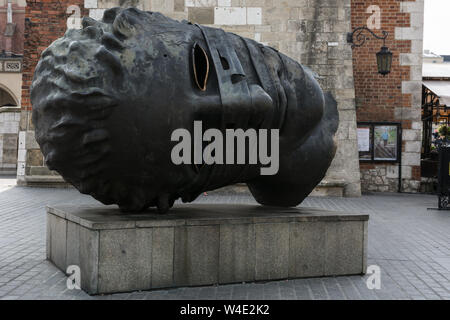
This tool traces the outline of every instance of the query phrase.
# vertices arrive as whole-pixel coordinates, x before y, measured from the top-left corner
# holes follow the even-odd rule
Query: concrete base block
[[[346,186],[347,183],[345,181],[337,180],[330,181],[322,180],[313,190],[310,195],[311,196],[323,197],[325,196],[338,197],[343,197],[344,195],[344,190]]]
[[[3,176],[15,176],[17,172],[17,169],[15,168],[0,168],[0,175]]]
[[[47,258],[65,272],[70,264],[81,267],[81,288],[91,294],[98,294],[172,287],[207,285],[307,277],[364,274],[366,269],[368,215],[328,211],[310,208],[274,208],[255,205],[192,204],[176,206],[163,216],[152,210],[139,214],[123,214],[114,206],[56,206],[47,208]]]
[[[65,181],[61,176],[57,175],[36,175],[28,176],[30,175],[22,176],[17,175],[17,185],[20,186],[30,187],[53,188],[73,188],[73,186]]]

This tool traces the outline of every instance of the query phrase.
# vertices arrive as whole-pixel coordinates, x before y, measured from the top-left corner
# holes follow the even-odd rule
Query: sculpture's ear
[[[194,44],[192,51],[192,59],[194,74],[194,79],[197,86],[201,91],[206,91],[206,87],[209,74],[209,60],[205,50],[197,43]]]

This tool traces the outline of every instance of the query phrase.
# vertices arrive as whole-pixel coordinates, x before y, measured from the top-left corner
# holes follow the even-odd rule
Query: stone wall
[[[337,154],[323,183],[319,187],[325,188],[330,185],[341,188],[345,196],[360,196],[360,176],[357,150],[352,61],[352,53],[350,47],[346,42],[346,33],[350,30],[351,0],[175,0],[93,0],[61,2],[62,7],[57,7],[56,0],[44,3],[41,8],[50,5],[61,11],[68,4],[84,5],[90,17],[100,20],[105,9],[119,5],[126,6],[132,5],[145,10],[158,11],[178,20],[186,19],[192,22],[208,25],[213,25],[263,43],[277,49],[317,72],[323,89],[331,91],[338,102],[340,117],[340,126],[336,137],[338,145]],[[26,46],[28,53],[28,72],[23,89],[23,97],[27,110],[23,116],[23,130],[31,130],[28,95],[29,80],[39,52],[50,42],[49,37],[56,38],[62,34],[62,30],[47,32],[49,26],[35,26],[39,32],[47,37],[43,42],[38,35],[28,35]],[[36,157],[33,164],[27,163],[18,180],[25,184],[32,172],[31,167],[36,171],[38,166],[43,167],[42,157]],[[50,13],[39,12],[40,9],[31,4],[27,9],[27,16],[41,23],[47,23],[49,19],[41,20]],[[58,26],[62,28],[64,15],[60,15]],[[40,173],[44,174],[46,170],[42,168]],[[27,33],[33,30],[29,27]],[[37,45],[37,51],[32,49]],[[38,151],[32,148],[33,153]]]
[[[20,102],[21,104],[22,59],[18,56],[12,56],[23,54],[23,40],[25,11],[25,0],[0,0],[0,174],[16,175],[17,167],[18,138],[20,115]],[[11,16],[8,15],[8,7],[10,10]]]
[[[19,125],[20,117],[20,107],[0,107],[0,174],[15,175],[17,168],[18,140]]]
[[[367,12],[368,6],[378,6],[381,10],[380,15],[381,21],[380,30],[373,30],[380,36],[382,29],[390,33],[385,44],[393,54],[392,68],[391,73],[384,77],[378,74],[375,55],[382,45],[382,41],[371,38],[361,47],[353,49],[353,59],[356,99],[357,121],[400,122],[402,129],[401,174],[402,184],[402,191],[411,192],[418,192],[420,187],[420,161],[422,132],[421,111],[422,52],[423,42],[423,17],[424,5],[423,0],[396,1],[376,0],[352,0],[352,28],[367,25],[367,20],[374,12]],[[363,191],[382,191],[397,192],[398,186],[399,165],[386,163],[361,163],[361,184]]]

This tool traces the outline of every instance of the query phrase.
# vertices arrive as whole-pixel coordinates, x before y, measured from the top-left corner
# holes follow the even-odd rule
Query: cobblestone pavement
[[[431,195],[389,194],[366,195],[360,198],[307,198],[301,206],[316,207],[334,210],[343,210],[370,214],[368,253],[368,265],[378,265],[381,269],[381,289],[369,290],[366,285],[367,276],[350,276],[303,279],[257,283],[239,284],[126,293],[100,296],[90,296],[80,290],[67,290],[65,275],[45,259],[45,205],[61,203],[95,203],[94,199],[82,195],[73,189],[52,189],[15,187],[15,180],[2,178],[0,182],[0,299],[450,299],[450,211],[427,210],[428,207],[437,207],[436,197]],[[243,195],[225,195],[211,194],[196,200],[201,202],[232,203],[254,203],[253,198]]]

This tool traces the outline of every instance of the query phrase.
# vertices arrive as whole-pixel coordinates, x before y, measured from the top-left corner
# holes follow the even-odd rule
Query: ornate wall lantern
[[[373,31],[368,28],[364,26],[365,27],[360,27],[356,28],[353,32],[347,34],[347,42],[352,44],[352,48],[356,47],[360,47],[364,44],[367,39],[364,33],[366,31],[370,34],[377,39],[383,40],[383,45],[380,51],[376,55],[377,60],[378,72],[384,76],[390,73],[391,68],[392,64],[392,52],[389,51],[388,47],[385,46],[385,41],[388,35],[388,32],[382,31],[383,36],[377,36]]]

